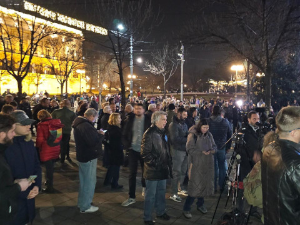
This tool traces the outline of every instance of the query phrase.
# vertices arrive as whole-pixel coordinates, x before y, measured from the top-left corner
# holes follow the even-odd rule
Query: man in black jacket
[[[170,199],[177,202],[181,202],[181,198],[178,195],[178,193],[187,196],[187,191],[183,189],[182,185],[187,171],[187,160],[186,145],[188,133],[188,128],[184,120],[187,118],[187,111],[183,108],[179,108],[177,113],[169,127],[168,132],[169,130],[170,140],[171,152],[173,164],[173,172],[172,187],[172,191]]]
[[[261,164],[261,174],[263,197],[264,224],[269,225],[296,225],[300,224],[300,182],[299,184],[300,176],[300,107],[291,106],[283,108],[280,110],[276,118],[277,133],[279,137],[279,139],[269,145],[264,151]]]
[[[165,112],[159,111],[153,114],[152,119],[152,125],[144,134],[142,142],[141,153],[143,159],[145,164],[144,176],[146,180],[146,187],[144,209],[144,223],[147,225],[151,225],[155,224],[152,218],[152,212],[155,206],[156,210],[157,218],[164,220],[169,220],[170,218],[165,211],[166,206],[165,201],[166,183],[167,178],[172,177],[171,169],[172,171],[172,161],[169,152],[167,140],[167,137],[164,131],[164,128],[167,122],[167,117]]]
[[[7,148],[12,142],[12,140],[15,135],[15,119],[8,115],[0,115],[0,223],[5,225],[9,223],[13,219],[17,212],[18,202],[18,197],[21,191],[26,191],[29,186],[31,185],[31,181],[26,178],[17,180],[14,181],[10,168],[5,159],[4,155]]]
[[[97,131],[94,127],[94,123],[97,119],[98,113],[95,109],[89,107],[84,114],[84,117],[78,116],[74,121],[72,126],[74,129],[74,135],[76,146],[76,157],[79,163],[79,173],[80,185],[78,197],[78,205],[81,213],[91,213],[96,212],[99,208],[95,206],[91,205],[93,199],[95,188],[96,182],[96,178],[97,160],[99,149],[101,149],[102,142],[104,135],[103,131]]]
[[[151,124],[151,120],[148,116],[144,115],[144,111],[143,104],[139,103],[134,106],[134,115],[127,118],[124,125],[122,138],[124,149],[128,151],[129,169],[129,199],[123,202],[121,206],[128,206],[136,202],[135,197],[136,197],[135,193],[136,189],[136,180],[138,164],[140,162],[142,173],[144,168],[144,163],[140,153],[141,149],[142,137],[145,131],[149,128]],[[143,190],[142,194],[144,194],[144,189],[146,185],[144,178],[142,174],[142,184]]]
[[[195,125],[195,119],[197,115],[197,111],[196,107],[192,107],[189,109],[188,116],[185,121],[185,122],[187,125],[188,129],[194,125]]]

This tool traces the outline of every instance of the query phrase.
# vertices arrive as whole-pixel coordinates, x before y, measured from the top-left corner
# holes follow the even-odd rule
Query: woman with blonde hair
[[[123,147],[121,139],[122,138],[121,123],[121,118],[120,114],[116,113],[112,113],[109,118],[108,123],[109,124],[108,129],[106,135],[106,141],[107,139],[105,146],[108,150],[108,168],[106,176],[104,183],[104,185],[111,185],[112,190],[113,189],[119,189],[123,188],[123,185],[118,185],[120,167],[123,163],[124,154],[123,153]]]
[[[49,193],[54,193],[53,184],[53,178],[54,166],[55,160],[59,158],[60,150],[60,143],[62,136],[62,127],[64,126],[59,119],[52,119],[51,115],[48,111],[44,110],[40,110],[37,115],[37,116],[40,121],[37,126],[37,131],[36,146],[38,149],[40,154],[40,158],[41,162],[44,162],[46,169],[46,180],[45,184],[47,187],[42,191]]]

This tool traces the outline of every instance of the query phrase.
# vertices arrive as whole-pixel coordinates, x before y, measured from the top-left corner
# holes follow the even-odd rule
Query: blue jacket
[[[13,138],[13,144],[8,147],[5,152],[5,155],[7,162],[11,169],[13,177],[13,179],[29,178],[32,175],[37,175],[37,178],[35,179],[35,183],[30,186],[26,191],[20,193],[18,199],[18,211],[16,216],[12,224],[25,224],[34,220],[35,214],[35,199],[27,199],[27,196],[34,186],[38,186],[41,190],[41,181],[42,177],[40,163],[37,155],[37,151],[34,145],[33,141],[25,141],[25,136],[18,136]],[[27,215],[26,210],[28,213]]]
[[[208,120],[209,124],[209,130],[212,135],[217,146],[218,150],[221,150],[221,147],[231,138],[232,134],[232,128],[228,120],[223,118],[220,116],[213,116]],[[229,141],[226,145],[226,149],[229,149],[231,145],[231,141]]]

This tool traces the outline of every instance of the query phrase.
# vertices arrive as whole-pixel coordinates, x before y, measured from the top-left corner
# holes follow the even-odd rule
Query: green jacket
[[[53,119],[60,119],[62,124],[64,124],[63,131],[64,134],[70,134],[72,129],[71,126],[73,122],[76,117],[75,113],[72,111],[67,107],[62,107],[64,108],[58,109],[53,111],[52,116]]]

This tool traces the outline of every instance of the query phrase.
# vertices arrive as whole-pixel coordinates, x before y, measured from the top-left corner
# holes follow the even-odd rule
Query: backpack
[[[62,125],[59,119],[59,124],[58,121],[53,121],[53,123],[49,123],[48,127],[49,131],[49,136],[47,140],[47,144],[51,147],[59,146],[62,139],[62,127],[64,127],[63,123]]]

